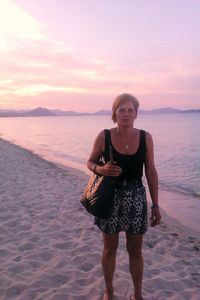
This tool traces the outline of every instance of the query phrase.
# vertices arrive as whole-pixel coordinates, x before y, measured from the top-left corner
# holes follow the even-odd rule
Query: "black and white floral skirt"
[[[111,214],[109,218],[103,219],[95,217],[94,222],[98,227],[102,231],[106,233],[116,233],[122,231],[132,234],[143,234],[147,231],[148,223],[147,210],[147,206],[146,193],[145,188],[140,181],[134,183],[134,185],[124,186],[116,190],[114,201],[114,206]]]

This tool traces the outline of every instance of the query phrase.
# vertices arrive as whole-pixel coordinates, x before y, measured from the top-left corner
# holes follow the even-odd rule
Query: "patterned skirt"
[[[147,230],[148,225],[147,208],[147,204],[145,187],[142,185],[141,181],[136,181],[133,185],[123,186],[120,188],[115,190],[114,205],[112,212],[109,218],[105,219],[100,219],[102,218],[95,217],[94,222],[98,227],[102,231],[106,233],[116,233],[122,231],[132,234],[144,234]]]

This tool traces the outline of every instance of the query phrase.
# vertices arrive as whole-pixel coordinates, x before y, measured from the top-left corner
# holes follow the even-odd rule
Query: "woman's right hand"
[[[121,167],[120,167],[116,164],[109,162],[108,161],[105,165],[101,166],[99,166],[100,170],[99,170],[100,172],[99,173],[105,176],[111,176],[116,177],[120,175],[122,171]]]

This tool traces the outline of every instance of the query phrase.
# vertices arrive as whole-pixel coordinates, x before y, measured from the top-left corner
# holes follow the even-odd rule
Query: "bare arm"
[[[149,188],[150,193],[152,201],[152,202],[154,205],[158,205],[158,177],[154,161],[154,156],[153,141],[152,136],[148,133],[146,131],[146,143],[147,149],[145,165],[145,171]]]
[[[161,217],[158,205],[158,178],[157,171],[155,166],[154,157],[153,140],[151,135],[150,134],[146,132],[146,144],[147,148],[145,166],[145,171],[148,184],[151,197],[153,206],[152,207],[152,218],[151,216],[152,222],[152,226],[154,226],[158,224],[160,220]]]
[[[104,149],[104,145],[105,135],[103,131],[99,133],[94,142],[93,148],[89,158],[87,162],[87,165],[88,169],[94,172],[94,168],[97,168],[98,162],[103,153]],[[96,170],[95,170],[96,172],[98,171]]]
[[[103,153],[105,145],[105,135],[104,131],[103,131],[99,133],[94,142],[93,148],[89,158],[87,162],[87,166],[89,170],[98,174],[100,174],[106,176],[119,176],[122,170],[121,169],[119,166],[111,164],[112,163],[108,162],[103,166],[99,165],[98,162]]]

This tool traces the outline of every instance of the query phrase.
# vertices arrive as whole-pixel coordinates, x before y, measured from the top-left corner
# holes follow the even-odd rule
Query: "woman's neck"
[[[119,125],[116,129],[117,134],[119,134],[119,135],[124,137],[127,136],[134,135],[136,130],[132,127],[134,126],[127,127],[129,126],[125,127],[119,127]]]

